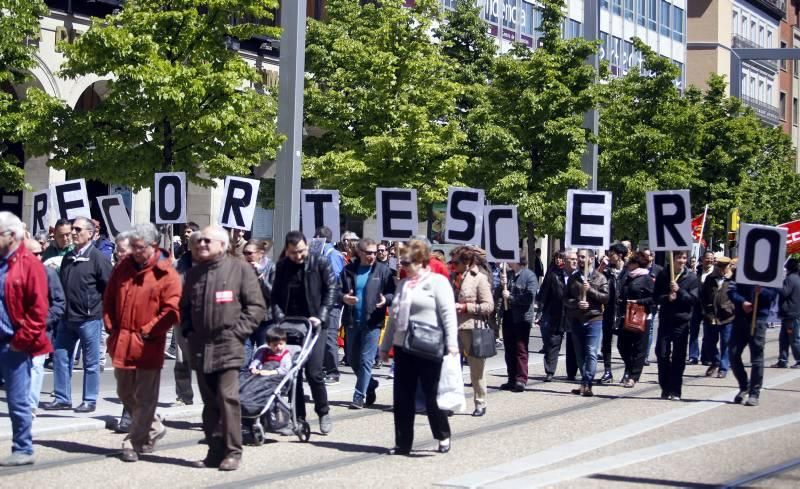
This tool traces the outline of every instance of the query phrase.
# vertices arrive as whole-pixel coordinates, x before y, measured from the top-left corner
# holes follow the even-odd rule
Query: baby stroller
[[[243,426],[251,424],[250,429],[254,444],[258,446],[263,444],[266,432],[276,430],[288,426],[292,426],[292,431],[302,442],[307,442],[310,437],[310,426],[305,419],[297,420],[295,401],[298,377],[320,335],[320,329],[312,327],[310,323],[306,318],[298,317],[288,317],[279,325],[286,331],[287,339],[287,344],[293,356],[293,364],[288,373],[279,380],[272,393],[262,398],[257,391],[251,396],[241,398]],[[265,345],[260,347],[253,353],[254,358],[258,351],[268,347]]]

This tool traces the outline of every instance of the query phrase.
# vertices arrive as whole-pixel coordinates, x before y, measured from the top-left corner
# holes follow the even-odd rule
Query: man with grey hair
[[[129,235],[131,254],[120,262],[111,274],[103,303],[103,320],[106,331],[110,334],[109,349],[117,382],[117,393],[131,419],[129,434],[122,443],[122,461],[133,462],[138,461],[138,454],[151,452],[167,431],[155,413],[159,395],[160,374],[164,361],[163,354],[167,332],[179,319],[178,311],[181,293],[180,278],[172,267],[169,252],[158,247],[159,233],[152,223],[137,224]]]
[[[48,287],[44,266],[22,243],[24,236],[24,228],[20,219],[7,211],[0,213],[0,376],[4,377],[8,411],[12,427],[12,455],[0,461],[0,466],[16,466],[34,463],[31,428],[32,416],[30,401],[31,377],[31,358],[46,354],[53,350],[45,332],[48,309]]]
[[[79,217],[74,220],[72,227],[72,241],[75,248],[64,257],[60,271],[60,277],[65,292],[66,302],[65,314],[57,332],[54,359],[54,388],[55,400],[42,406],[46,410],[72,410],[71,378],[72,374],[72,354],[79,339],[84,363],[84,371],[82,403],[73,410],[77,413],[90,413],[95,411],[100,380],[100,350],[102,323],[102,301],[112,266],[110,260],[93,245],[92,238],[96,227],[89,218]]]
[[[239,371],[245,359],[244,343],[265,316],[266,308],[258,279],[251,266],[245,261],[227,254],[229,235],[219,226],[209,226],[204,229],[193,250],[194,266],[187,272],[180,305],[182,334],[188,339],[192,366],[196,370],[200,391],[204,404],[202,418],[208,449],[205,459],[195,463],[197,467],[215,467],[224,472],[239,469],[242,453],[241,409],[239,398]]]

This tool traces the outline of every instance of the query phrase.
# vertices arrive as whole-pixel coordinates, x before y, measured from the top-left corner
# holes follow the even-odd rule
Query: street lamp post
[[[600,22],[599,7],[599,3],[595,0],[584,0],[584,38],[588,41],[596,41],[599,37],[599,26]],[[587,148],[582,157],[582,169],[590,177],[588,188],[595,191],[597,190],[598,167],[598,145],[591,141],[587,143]],[[584,114],[584,128],[589,131],[597,138],[599,130],[599,112],[593,108]],[[599,54],[594,54],[586,60],[593,68],[596,74],[599,70]]]
[[[306,1],[290,1],[281,3],[281,41],[279,85],[278,131],[287,138],[279,150],[276,160],[275,202],[273,226],[273,238],[276,243],[281,243],[288,232],[295,229],[299,229],[301,164],[302,158],[303,101],[306,19]],[[280,253],[281,246],[274,246],[273,254]]]

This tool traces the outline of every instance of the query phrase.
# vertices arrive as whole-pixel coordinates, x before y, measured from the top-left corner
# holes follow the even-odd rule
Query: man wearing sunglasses
[[[54,384],[55,400],[42,406],[46,410],[72,410],[71,378],[72,374],[72,354],[79,339],[84,365],[84,371],[82,403],[73,410],[77,413],[90,413],[95,411],[100,381],[100,367],[102,316],[102,299],[112,268],[111,261],[93,245],[92,239],[95,232],[94,224],[88,218],[80,217],[74,220],[72,227],[72,242],[75,248],[63,258],[60,275],[66,298],[66,307],[63,319],[57,330],[54,360]]]
[[[209,449],[204,460],[196,462],[197,467],[213,467],[225,471],[238,470],[242,455],[241,411],[239,397],[239,370],[245,360],[245,342],[264,318],[266,309],[258,278],[249,263],[227,253],[230,243],[229,234],[222,227],[208,226],[194,242],[192,257],[196,261],[186,274],[180,306],[182,335],[187,338],[193,367],[197,374],[198,384],[203,402],[203,428]]]
[[[372,378],[371,372],[376,357],[381,328],[383,327],[387,306],[391,305],[395,289],[395,285],[392,272],[386,264],[376,260],[378,243],[366,237],[357,244],[357,259],[345,267],[342,278],[343,301],[345,305],[342,317],[342,324],[346,327],[348,358],[357,378],[351,408],[358,409],[372,405],[375,401],[378,382]]]

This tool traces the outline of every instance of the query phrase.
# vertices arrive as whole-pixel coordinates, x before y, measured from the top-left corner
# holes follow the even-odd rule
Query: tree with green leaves
[[[51,153],[51,167],[69,171],[86,178],[130,186],[135,190],[152,185],[154,172],[184,171],[190,181],[209,186],[226,175],[246,175],[264,160],[274,159],[280,139],[276,131],[277,98],[267,90],[258,90],[259,75],[230,45],[232,39],[248,39],[255,35],[277,35],[276,29],[246,19],[271,19],[277,0],[128,0],[120,11],[104,18],[94,18],[89,30],[72,45],[63,45],[65,61],[61,75],[72,78],[92,74],[110,78],[107,94],[98,107],[90,111],[75,111],[35,90],[29,90],[27,103],[29,113],[34,115],[24,129],[32,146],[41,154]]]
[[[379,2],[362,2],[358,0],[330,0],[327,5],[327,19],[323,22],[309,20],[306,51],[307,86],[305,94],[307,124],[321,129],[305,142],[303,176],[314,181],[318,187],[339,189],[344,210],[351,214],[366,217],[375,212],[374,191],[377,186],[416,188],[422,205],[446,201],[448,186],[460,183],[466,157],[461,151],[464,134],[454,116],[460,87],[453,79],[453,67],[430,36],[431,30],[440,19],[440,6],[438,0],[418,0],[413,7],[404,7],[404,0],[383,0]]]
[[[693,194],[699,205],[709,204],[705,236],[717,244],[726,241],[728,214],[732,208],[739,208],[741,218],[747,222],[778,224],[791,220],[800,209],[795,194],[800,178],[793,169],[794,149],[788,137],[777,128],[766,128],[755,114],[738,99],[726,96],[726,82],[722,75],[712,74],[708,81],[708,89],[704,94],[700,105],[702,109],[704,122],[699,131],[702,135],[699,153],[702,163],[699,175],[695,182],[696,190]]]
[[[487,190],[487,197],[496,203],[516,204],[529,238],[536,228],[538,234],[562,235],[565,223],[567,189],[586,187],[589,178],[581,169],[581,156],[586,148],[588,133],[582,126],[584,113],[594,106],[596,94],[595,85],[598,74],[586,61],[600,46],[582,39],[563,40],[561,30],[565,4],[564,0],[544,0],[540,47],[533,51],[520,44],[496,59],[493,79],[489,87],[486,102],[475,108],[469,118],[480,128],[476,131],[480,155],[468,169],[466,178],[470,182]]]
[[[690,89],[683,97],[675,83],[681,72],[669,59],[661,57],[639,39],[634,39],[634,46],[643,56],[643,72],[634,69],[624,77],[613,80],[604,87],[604,100],[600,114],[600,147],[598,188],[612,191],[612,222],[615,237],[637,240],[647,238],[646,191],[696,188],[701,163],[698,153],[700,146],[703,116],[697,101],[700,93]],[[703,205],[693,191],[692,196],[693,207],[701,209]]]
[[[36,47],[31,41],[39,35],[40,25],[38,20],[48,12],[42,0],[0,0],[0,187],[9,192],[24,189],[24,171],[18,164],[17,156],[8,153],[9,147],[7,143],[19,140],[18,126],[26,118],[15,96],[9,92],[14,84],[24,82],[28,75],[27,71],[34,65],[32,55]]]

